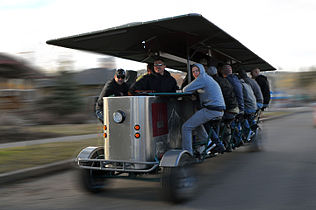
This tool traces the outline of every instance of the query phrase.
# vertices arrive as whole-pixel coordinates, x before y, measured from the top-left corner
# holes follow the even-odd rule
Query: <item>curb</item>
[[[302,111],[292,112],[278,116],[277,116],[266,118],[260,119],[263,121],[269,121],[277,119],[279,119],[293,115],[301,113],[312,112],[312,110],[300,110]]]
[[[67,170],[73,168],[74,164],[74,159],[69,159],[71,160],[66,160],[40,166],[24,169],[19,170],[11,172],[0,174],[0,185],[13,183],[14,182],[26,179],[34,178],[37,177],[51,174],[57,172]]]
[[[23,169],[11,172],[0,174],[0,185],[6,184],[10,184],[14,182],[37,177],[47,175],[61,171],[68,170],[74,168],[74,159],[69,159],[71,160],[66,160],[40,166],[29,168],[27,169]],[[262,121],[269,121],[286,117],[296,114],[308,112],[313,112],[310,110],[301,110],[303,111],[299,111],[286,114],[279,116],[278,116],[262,119]]]
[[[31,145],[47,143],[62,142],[69,142],[76,141],[89,138],[93,138],[97,137],[102,134],[93,134],[81,135],[67,136],[54,138],[40,139],[34,140],[22,141],[7,143],[2,143],[0,146],[1,149],[6,148],[23,146],[27,146]]]

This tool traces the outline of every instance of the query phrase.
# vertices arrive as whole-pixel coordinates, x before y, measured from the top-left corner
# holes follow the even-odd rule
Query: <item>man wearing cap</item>
[[[96,103],[96,107],[95,105],[96,111],[96,115],[99,120],[103,123],[103,97],[114,96],[126,96],[128,93],[128,86],[125,82],[125,71],[122,69],[118,69],[115,73],[114,78],[106,83],[103,88]]]

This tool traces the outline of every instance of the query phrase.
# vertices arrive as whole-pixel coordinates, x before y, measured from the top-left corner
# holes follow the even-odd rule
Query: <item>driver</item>
[[[134,83],[130,89],[130,92],[133,93],[137,90],[141,90],[157,92],[174,92],[178,89],[176,80],[171,76],[169,72],[165,70],[166,65],[165,65],[163,60],[159,58],[154,61],[154,72],[143,77],[135,83]]]
[[[221,89],[217,82],[211,77],[205,73],[205,70],[202,64],[194,64],[192,67],[192,74],[195,79],[189,84],[183,88],[183,92],[187,92],[192,93],[198,90],[199,94],[200,103],[202,108],[195,113],[183,124],[182,129],[182,146],[184,150],[188,150],[193,156],[192,141],[192,132],[194,129],[198,129],[197,133],[200,135],[201,141],[207,141],[208,135],[204,128],[203,124],[215,118],[223,116],[223,112],[226,108],[224,100]],[[213,142],[216,144],[216,150],[219,152],[224,152],[225,148],[221,141],[217,142]]]

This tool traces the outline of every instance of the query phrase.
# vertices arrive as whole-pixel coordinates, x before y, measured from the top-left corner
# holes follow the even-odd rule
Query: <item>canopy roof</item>
[[[47,41],[48,44],[81,50],[93,52],[146,63],[153,62],[155,56],[159,56],[163,57],[167,67],[183,71],[186,71],[186,59],[190,59],[192,63],[197,62],[204,58],[208,59],[211,54],[212,61],[230,62],[232,64],[241,64],[242,68],[247,71],[257,67],[264,71],[275,70],[275,68],[251,51],[238,41],[199,14],[188,14],[184,15],[168,18],[145,22],[133,23],[103,30]]]

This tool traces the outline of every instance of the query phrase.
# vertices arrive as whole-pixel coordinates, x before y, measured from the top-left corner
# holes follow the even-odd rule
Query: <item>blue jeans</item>
[[[210,110],[206,108],[202,108],[202,109],[193,114],[182,126],[182,147],[184,150],[188,150],[193,156],[192,141],[192,132],[195,128],[196,130],[200,140],[203,141],[207,141],[208,135],[203,125],[205,123],[211,120],[212,119],[223,116],[223,112],[218,111]]]
[[[236,114],[230,113],[225,111],[222,119],[234,119],[235,118]]]
[[[252,109],[245,108],[244,112],[246,113],[244,114],[251,114],[256,112],[256,110]]]

